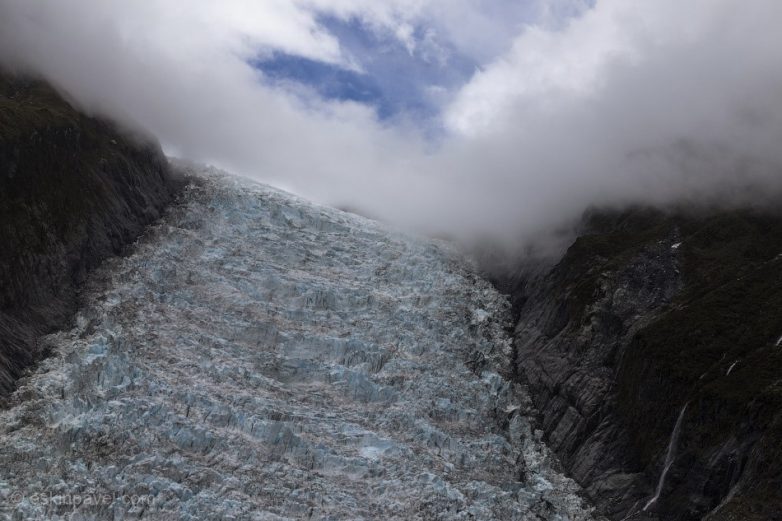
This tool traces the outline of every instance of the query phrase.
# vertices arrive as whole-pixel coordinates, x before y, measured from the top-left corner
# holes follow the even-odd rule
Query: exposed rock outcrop
[[[519,317],[515,333],[517,376],[529,385],[548,441],[572,476],[582,484],[604,512],[614,519],[715,520],[782,520],[782,348],[776,343],[782,332],[782,217],[759,211],[725,211],[699,215],[636,209],[624,212],[595,212],[585,217],[585,229],[556,265],[529,265],[499,281],[512,295]]]
[[[41,356],[44,349],[37,340],[40,335],[65,324],[75,309],[77,287],[87,273],[108,256],[118,254],[141,233],[145,225],[157,219],[174,194],[178,186],[158,145],[141,137],[130,137],[111,123],[85,116],[43,82],[0,74],[0,245],[0,395],[7,393],[24,369]]]

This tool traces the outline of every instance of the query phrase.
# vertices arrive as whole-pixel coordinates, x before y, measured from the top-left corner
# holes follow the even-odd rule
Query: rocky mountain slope
[[[158,218],[177,188],[165,159],[158,146],[142,138],[129,137],[109,123],[81,114],[45,83],[0,73],[0,245],[0,396],[10,391],[21,372],[41,355],[43,348],[37,340],[39,335],[66,324],[76,308],[76,289],[87,273],[106,257],[119,253],[140,234],[144,226]]]
[[[0,501],[9,519],[336,519],[583,521],[593,519],[576,484],[556,470],[556,462],[529,423],[530,403],[522,388],[507,379],[511,353],[509,302],[447,246],[395,233],[361,217],[314,205],[266,187],[208,173],[139,244],[131,256],[106,262],[91,279],[86,307],[80,311],[74,328],[49,337],[54,351],[12,396],[12,407],[0,414]]]
[[[672,212],[637,209],[621,212],[593,212],[585,218],[584,231],[555,265],[530,262],[498,281],[511,295],[519,317],[514,336],[517,378],[529,385],[547,441],[574,478],[583,485],[605,513],[614,519],[713,520],[782,520],[782,216],[769,210]]]

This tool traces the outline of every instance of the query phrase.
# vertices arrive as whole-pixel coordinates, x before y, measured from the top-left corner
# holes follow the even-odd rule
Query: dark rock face
[[[782,519],[782,346],[776,345],[782,333],[782,217],[754,211],[713,212],[708,215],[665,214],[650,210],[594,213],[585,218],[585,230],[556,265],[530,265],[499,281],[510,294],[520,316],[515,333],[517,376],[530,386],[548,441],[572,476],[581,483],[606,515],[613,519],[716,520]],[[656,500],[643,510],[654,496],[662,475],[675,423],[686,403],[677,439],[673,442],[672,462]]]
[[[158,145],[122,134],[113,124],[82,115],[43,82],[0,75],[0,245],[0,395],[10,391],[22,371],[42,355],[43,348],[37,340],[40,335],[65,324],[76,308],[76,288],[88,272],[107,256],[118,254],[141,233],[145,225],[157,219],[176,191],[179,183],[173,180],[167,162]]]

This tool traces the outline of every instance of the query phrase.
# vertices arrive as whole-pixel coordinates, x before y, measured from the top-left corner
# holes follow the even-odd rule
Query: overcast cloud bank
[[[753,201],[778,194],[782,177],[782,3],[775,0],[689,0],[598,0],[595,5],[577,0],[485,3],[478,0],[305,0],[156,2],[24,0],[0,0],[0,64],[44,76],[90,111],[105,114],[153,132],[170,154],[213,164],[326,203],[351,206],[406,226],[466,235],[491,233],[513,239],[560,225],[594,204]],[[364,66],[323,23],[324,17],[350,20],[403,46],[416,59],[446,66],[455,56],[480,64],[464,84],[446,88],[436,83],[424,86],[438,108],[440,125],[434,137],[411,113],[380,120],[373,105],[321,98],[315,91],[294,83],[269,82],[253,62],[277,51],[361,73]]]

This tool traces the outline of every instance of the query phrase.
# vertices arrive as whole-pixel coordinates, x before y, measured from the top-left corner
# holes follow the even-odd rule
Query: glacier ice
[[[21,382],[10,407],[0,413],[0,515],[4,519],[224,519],[579,520],[594,519],[576,484],[555,470],[556,464],[527,419],[531,406],[523,389],[505,379],[512,345],[506,331],[510,321],[508,301],[477,275],[471,265],[444,244],[409,237],[357,216],[314,205],[267,187],[207,170],[161,223],[151,228],[130,256],[105,263],[89,281],[86,302],[72,329],[47,337],[54,353]]]

